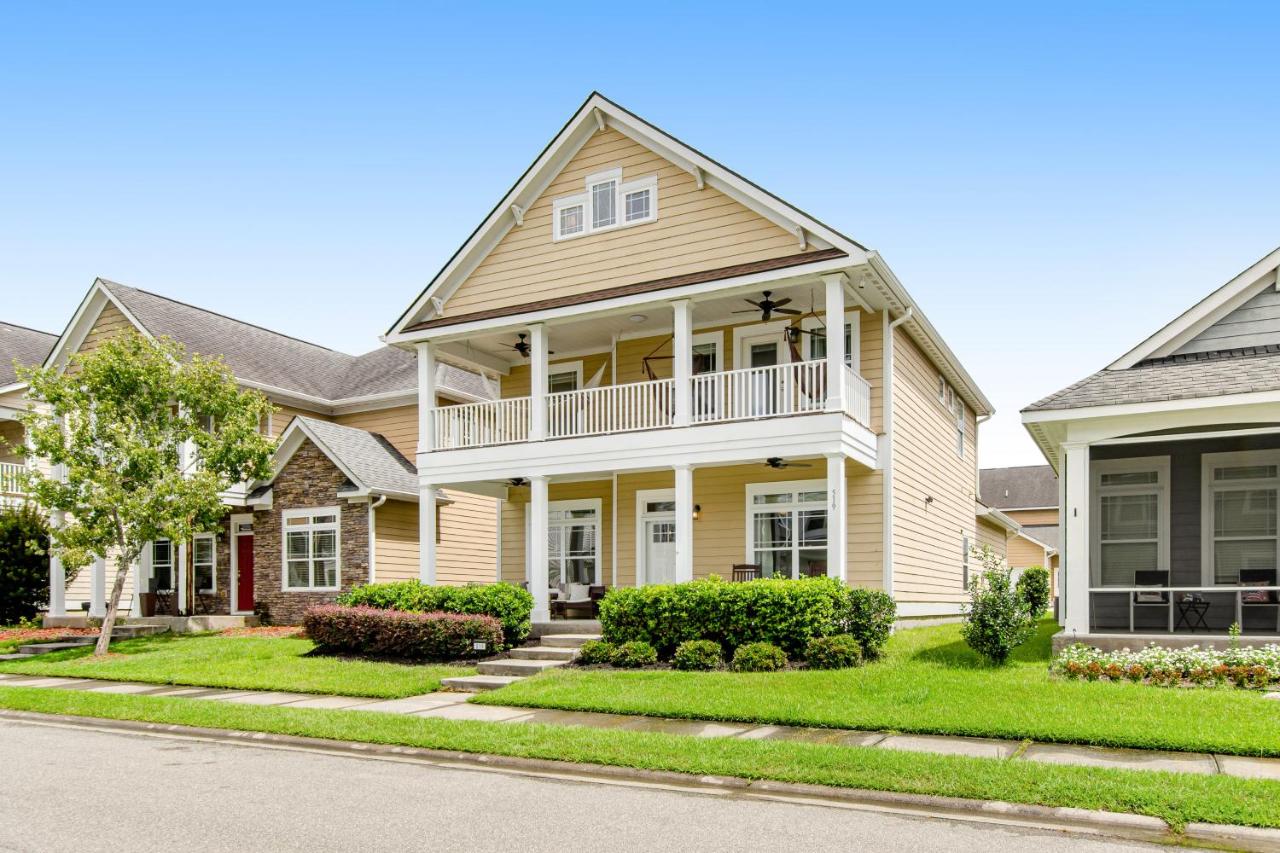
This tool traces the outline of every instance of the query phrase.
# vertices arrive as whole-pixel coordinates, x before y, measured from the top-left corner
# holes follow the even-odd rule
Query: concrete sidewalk
[[[96,692],[186,698],[268,706],[395,713],[430,718],[593,727],[689,736],[796,741],[841,746],[858,746],[985,758],[1144,771],[1168,771],[1208,775],[1221,774],[1244,778],[1280,780],[1280,759],[1196,753],[1124,749],[994,739],[674,719],[584,712],[469,704],[470,693],[439,692],[391,700],[284,692],[191,687],[0,673],[0,687],[58,688]]]

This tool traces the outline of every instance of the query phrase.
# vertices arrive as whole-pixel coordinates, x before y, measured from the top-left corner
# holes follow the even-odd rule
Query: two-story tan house
[[[965,598],[966,546],[977,538],[977,426],[992,406],[881,256],[598,94],[592,94],[390,329],[385,342],[418,353],[418,447],[421,578],[438,583],[444,572],[442,549],[432,547],[437,490],[497,497],[503,508],[498,556],[503,580],[527,584],[536,599],[535,620],[547,619],[555,598],[580,599],[592,587],[682,581],[716,575],[729,579],[823,575],[892,592],[905,619],[955,616]],[[455,404],[439,399],[439,364],[449,364],[490,375],[500,388],[499,399]]]
[[[28,366],[42,363],[57,340],[56,335],[5,322],[0,322],[0,506],[24,500],[21,475],[27,463],[22,450],[25,445],[24,427],[17,417],[26,407],[25,392],[27,387],[18,378],[16,370],[17,365]]]

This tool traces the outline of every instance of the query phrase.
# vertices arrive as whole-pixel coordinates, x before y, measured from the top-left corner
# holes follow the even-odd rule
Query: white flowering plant
[[[1230,648],[1221,650],[1198,646],[1171,649],[1152,644],[1140,650],[1105,651],[1080,643],[1066,647],[1053,659],[1051,670],[1067,678],[1094,681],[1125,681],[1163,686],[1216,686],[1231,685],[1242,688],[1263,688],[1280,682],[1280,645],[1270,644],[1259,647],[1242,647],[1233,642]]]

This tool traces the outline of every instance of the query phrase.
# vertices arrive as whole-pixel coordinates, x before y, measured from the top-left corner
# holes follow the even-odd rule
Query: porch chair
[[[762,578],[762,567],[758,564],[734,564],[732,567],[732,582],[745,582]]]
[[[1132,592],[1129,596],[1129,632],[1134,633],[1134,623],[1135,607],[1164,607],[1168,613],[1168,632],[1173,633],[1173,598],[1169,589],[1170,575],[1169,571],[1135,571],[1134,587],[1152,587],[1150,591],[1142,590]]]
[[[808,564],[804,571],[804,575],[809,578],[824,577],[827,575],[827,565],[825,561],[815,561]]]
[[[1244,611],[1252,608],[1267,607],[1274,608],[1277,615],[1277,633],[1280,633],[1280,601],[1275,590],[1241,590],[1238,594],[1238,621],[1243,631],[1243,619]],[[1240,587],[1259,586],[1277,586],[1277,572],[1272,569],[1241,569],[1239,573],[1239,583]]]

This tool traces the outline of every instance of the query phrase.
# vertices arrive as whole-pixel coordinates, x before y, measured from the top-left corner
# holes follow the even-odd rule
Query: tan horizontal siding
[[[1055,509],[1031,510],[1004,510],[1005,514],[1021,525],[1054,525],[1059,523],[1059,511]]]
[[[444,584],[489,583],[494,582],[497,571],[497,499],[465,492],[446,490],[443,494],[454,502],[440,508],[440,535],[437,550],[437,581]]]
[[[379,434],[386,438],[395,448],[409,460],[414,460],[417,450],[418,430],[417,405],[407,405],[397,407],[337,415],[333,419],[335,423]]]
[[[94,568],[92,563],[80,569],[74,580],[67,584],[65,592],[65,607],[69,614],[82,613],[82,602],[90,602],[92,598],[92,576]],[[119,607],[122,616],[128,616],[132,607],[134,590],[134,571],[128,570],[125,576]],[[104,601],[109,602],[118,562],[113,552],[108,557],[106,565],[106,573],[104,593]],[[175,549],[175,574],[177,570]]]
[[[977,543],[978,547],[988,546],[997,554],[1005,557],[1013,543],[1007,541],[1007,532],[1004,528],[980,517],[977,520]]]
[[[102,309],[77,350],[77,354],[88,354],[94,352],[107,340],[117,336],[130,330],[137,330],[136,326],[112,303],[107,303]],[[73,363],[68,363],[68,372],[73,372],[77,369]]]
[[[1048,568],[1045,553],[1043,548],[1021,536],[1012,536],[1009,542],[1007,555],[1009,564],[1013,568],[1024,568],[1032,566],[1040,566]]]
[[[525,581],[525,516],[529,498],[529,487],[509,489],[509,498],[503,505],[502,580],[519,585]],[[553,483],[549,485],[549,501],[597,499],[601,500],[601,554],[600,575],[604,585],[612,585],[612,487],[611,480],[569,483]]]

